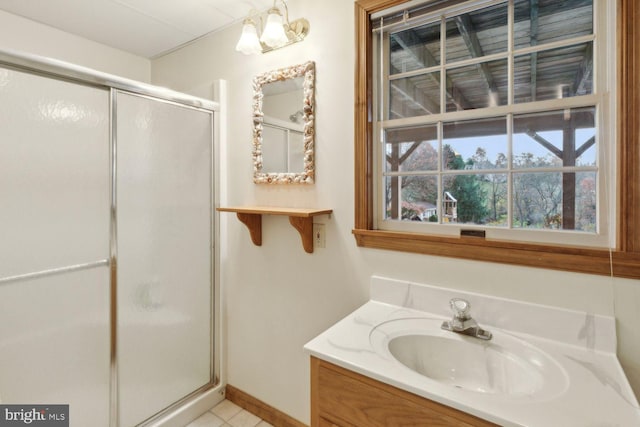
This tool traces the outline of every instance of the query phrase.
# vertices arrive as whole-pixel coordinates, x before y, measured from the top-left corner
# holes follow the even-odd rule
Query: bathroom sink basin
[[[390,356],[415,373],[442,384],[466,391],[505,396],[548,399],[556,396],[563,392],[568,386],[567,376],[558,363],[543,351],[512,335],[499,331],[493,331],[493,340],[487,341],[439,329],[443,320],[418,318],[414,319],[400,319],[384,323],[375,327],[371,333],[370,339],[377,351]]]

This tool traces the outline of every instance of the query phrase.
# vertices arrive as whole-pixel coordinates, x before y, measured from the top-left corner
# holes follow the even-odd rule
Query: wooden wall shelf
[[[332,209],[317,209],[295,208],[270,207],[250,206],[238,206],[236,207],[220,207],[216,209],[221,212],[235,212],[239,220],[246,225],[249,230],[252,242],[258,246],[262,246],[262,215],[279,215],[288,216],[291,224],[299,233],[301,237],[304,250],[308,253],[313,253],[313,217],[332,213]]]

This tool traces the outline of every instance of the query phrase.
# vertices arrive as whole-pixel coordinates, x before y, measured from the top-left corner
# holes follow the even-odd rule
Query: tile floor
[[[203,415],[186,426],[187,427],[274,427],[261,419],[249,412],[236,405],[232,401],[224,400],[208,412]]]

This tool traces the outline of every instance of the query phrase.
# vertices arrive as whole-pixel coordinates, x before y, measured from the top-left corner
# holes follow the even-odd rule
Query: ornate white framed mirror
[[[315,62],[309,61],[301,64],[264,73],[255,77],[253,81],[253,144],[254,182],[276,184],[298,183],[309,184],[314,183],[315,173],[314,146],[315,134],[314,130],[315,114]]]

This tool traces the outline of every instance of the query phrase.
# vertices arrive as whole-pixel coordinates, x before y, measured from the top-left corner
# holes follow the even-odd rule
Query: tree
[[[480,179],[485,183],[488,199],[487,204],[490,210],[488,219],[494,222],[503,220],[507,213],[507,175],[503,173],[484,174]],[[504,170],[507,165],[507,156],[503,153],[499,153],[494,164],[487,157],[486,150],[478,146],[475,153],[472,158],[474,169],[481,169],[485,170],[492,169]]]
[[[514,175],[514,225],[519,224],[520,227],[535,228],[561,228],[562,224],[562,173],[531,172]],[[523,153],[514,158],[515,168],[536,168],[557,166],[558,159],[550,155],[536,158],[532,153]]]
[[[595,174],[589,173],[578,174],[578,181],[576,191],[576,230],[593,232],[596,231],[597,205],[596,202],[597,200]]]
[[[402,177],[400,181],[398,177],[393,177],[386,180],[386,199],[388,208],[387,217],[392,217],[394,203],[400,202],[402,206],[400,213],[401,217],[405,219],[416,216],[409,212],[420,208],[414,203],[430,203],[435,204],[437,199],[437,178],[415,175]],[[421,141],[389,144],[387,150],[387,162],[391,171],[414,171],[437,170],[438,154],[437,150],[433,148],[429,140]],[[407,203],[412,204],[413,208],[407,209]],[[401,191],[401,200],[398,192],[398,184]]]
[[[403,179],[401,186],[404,200],[411,202],[427,202],[432,203],[437,200],[437,180],[431,177],[417,176],[408,176]],[[418,146],[402,164],[402,170],[407,171],[420,171],[437,170],[438,154],[437,150],[433,148],[431,144],[426,141],[422,141]]]
[[[485,223],[489,212],[487,205],[487,193],[483,188],[479,175],[471,174],[464,174],[446,178],[444,188],[452,194],[457,200],[457,214],[459,222],[470,222],[480,224]],[[448,144],[443,147],[443,158],[447,169],[454,170],[472,169],[474,165],[474,159],[469,159],[466,163],[460,155],[454,152]]]

